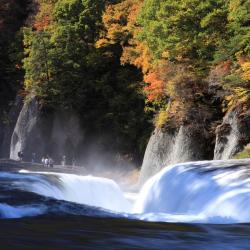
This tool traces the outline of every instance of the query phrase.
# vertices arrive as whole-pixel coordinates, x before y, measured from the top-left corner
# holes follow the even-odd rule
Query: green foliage
[[[72,109],[78,112],[85,126],[90,128],[91,133],[102,134],[111,134],[114,139],[114,145],[105,145],[118,150],[138,154],[142,138],[145,134],[149,135],[150,125],[142,134],[141,127],[147,123],[147,117],[144,113],[144,98],[141,92],[142,77],[140,71],[131,66],[120,66],[121,50],[114,46],[110,46],[103,48],[96,48],[95,45],[102,30],[102,14],[108,1],[92,0],[58,0],[54,7],[52,20],[47,27],[43,25],[41,30],[24,29],[24,40],[26,56],[24,60],[26,90],[38,96],[44,107],[50,107],[55,108],[60,106],[66,109]]]
[[[167,59],[172,60],[178,60],[189,59],[194,64],[198,64],[198,67],[204,67],[207,62],[211,61],[219,39],[225,32],[225,27],[227,15],[227,11],[225,5],[225,1],[221,0],[208,0],[204,1],[194,0],[175,1],[169,0],[162,1],[158,0],[146,0],[138,20],[139,24],[142,26],[142,31],[140,34],[140,39],[146,41],[153,54],[156,59],[160,59],[167,55]]]
[[[141,27],[141,31],[138,36],[141,42],[146,42],[153,57],[155,62],[161,67],[163,61],[171,62],[175,65],[182,65],[186,69],[184,73],[177,69],[174,78],[168,75],[168,71],[162,72],[160,78],[164,81],[166,90],[165,95],[175,100],[179,104],[177,108],[185,111],[186,107],[192,108],[192,103],[197,107],[197,102],[196,97],[207,91],[207,84],[205,80],[209,73],[227,92],[224,104],[225,110],[240,102],[243,103],[249,101],[250,60],[250,2],[247,0],[230,0],[226,1],[222,0],[207,0],[203,1],[193,0],[179,0],[175,1],[167,0],[162,1],[158,0],[145,0],[140,14],[138,18],[138,23]],[[193,77],[188,76],[189,68],[192,72]],[[174,116],[179,117],[180,111]]]
[[[250,2],[247,0],[232,0],[230,1],[229,10],[229,17],[228,15],[229,23],[229,28],[232,34],[230,38],[230,45],[229,47],[232,53],[242,54],[247,55],[245,54],[250,54]]]
[[[236,105],[237,101],[248,102],[250,73],[250,0],[143,0],[39,0],[39,11],[35,17],[32,27],[23,29],[25,58],[23,61],[25,73],[25,90],[39,97],[44,107],[73,109],[79,113],[84,124],[100,135],[104,131],[118,139],[112,147],[131,152],[136,144],[136,150],[141,150],[150,131],[149,119],[156,110],[161,110],[156,117],[156,127],[163,127],[166,122],[194,120],[201,113],[199,120],[203,121],[202,105],[207,107],[203,102],[208,88],[207,75],[217,68],[218,77],[214,77],[228,93],[226,98],[227,106]],[[21,68],[22,49],[19,43],[8,46],[11,35],[7,34],[4,40],[3,31],[0,35],[1,58],[0,67],[8,74],[0,76],[6,83],[9,75],[15,75],[14,64]],[[19,16],[24,16],[20,7],[21,1],[15,0],[12,10]],[[0,12],[0,30],[4,19],[13,24],[8,14],[13,12],[9,9],[3,16]],[[145,114],[145,98],[149,112]],[[8,1],[4,0],[4,8],[8,5]],[[170,100],[169,109],[165,108]],[[15,32],[19,29],[14,27]]]
[[[24,28],[23,33],[24,31],[24,40],[23,40],[25,48],[25,54],[29,56],[23,59],[25,71],[25,84],[26,90],[32,92],[38,96],[42,96],[46,95],[46,91],[49,87],[51,75],[51,58],[49,54],[50,44],[49,40],[50,38],[48,32],[34,32],[29,28]]]

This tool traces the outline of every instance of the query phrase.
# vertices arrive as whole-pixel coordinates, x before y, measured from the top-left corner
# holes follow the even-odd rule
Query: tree
[[[250,2],[246,0],[231,0],[229,6],[229,14],[228,18],[229,22],[229,28],[231,32],[230,43],[230,49],[231,53],[230,54],[234,53],[246,55],[250,55]]]
[[[25,72],[25,86],[26,90],[31,92],[36,95],[41,96],[46,96],[46,92],[50,86],[51,76],[52,72],[51,71],[51,63],[52,65],[51,59],[49,56],[50,44],[49,40],[50,38],[48,33],[39,31],[34,33],[30,28],[24,28],[24,38],[25,54],[28,56],[23,60]]]
[[[44,108],[51,107],[55,108],[59,106],[66,109],[72,109],[78,113],[90,135],[100,136],[109,135],[111,139],[101,143],[105,147],[115,151],[119,150],[123,152],[133,152],[134,156],[143,153],[141,138],[150,133],[148,128],[142,134],[141,125],[147,123],[147,117],[144,113],[144,97],[141,91],[142,76],[139,70],[132,65],[120,65],[121,47],[116,45],[96,47],[96,43],[104,29],[102,19],[103,12],[107,4],[112,1],[86,0],[58,0],[53,6],[52,16],[44,19],[48,15],[39,13],[33,29],[25,29],[25,35],[26,57],[24,61],[24,65],[26,72],[25,79],[26,89],[38,96]],[[40,6],[42,11],[46,13],[47,8]],[[135,107],[132,111],[131,106]]]
[[[140,25],[142,26],[142,31],[140,34],[140,41],[146,41],[155,59],[160,59],[165,58],[169,60],[173,60],[180,61],[189,60],[191,64],[196,66],[201,69],[206,67],[207,62],[212,61],[214,52],[219,41],[225,32],[225,26],[227,22],[227,10],[225,5],[225,1],[221,0],[217,1],[213,0],[200,1],[196,0],[173,1],[169,0],[162,1],[158,0],[146,0],[144,4],[138,20]]]

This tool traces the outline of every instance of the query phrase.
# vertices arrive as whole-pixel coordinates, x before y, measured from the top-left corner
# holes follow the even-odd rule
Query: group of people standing
[[[42,161],[41,159],[42,164],[46,167],[53,167],[54,163],[53,159],[51,157],[47,156],[48,157],[42,157]]]
[[[54,161],[51,157],[47,155],[48,156],[43,156],[41,160],[41,163],[44,165],[42,166],[49,167],[53,167],[54,165]],[[31,162],[34,163],[39,162],[37,155],[34,151],[31,156]],[[18,157],[19,161],[23,161],[24,155],[23,151],[19,151],[18,153]],[[61,159],[61,164],[62,166],[66,166],[66,157],[64,154]],[[76,166],[76,161],[74,157],[72,160],[72,166]]]

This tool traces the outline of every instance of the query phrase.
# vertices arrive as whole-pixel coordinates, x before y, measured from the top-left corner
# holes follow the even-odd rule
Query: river
[[[150,179],[132,199],[127,199],[128,195],[115,181],[105,178],[61,173],[41,172],[22,170],[5,171],[6,169],[0,172],[0,231],[1,249],[143,249],[249,249],[250,243],[250,186],[248,165],[243,161],[212,161],[210,162],[195,162],[167,167]]]

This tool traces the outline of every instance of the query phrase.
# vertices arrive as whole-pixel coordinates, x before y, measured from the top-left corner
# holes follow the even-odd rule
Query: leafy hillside
[[[151,130],[151,121],[154,116],[154,125],[159,128],[174,127],[187,123],[207,123],[206,131],[214,133],[214,123],[221,119],[224,113],[238,105],[242,105],[242,112],[249,108],[250,84],[250,2],[246,0],[176,0],[37,0],[37,8],[33,8],[36,14],[27,25],[23,22],[28,13],[28,9],[17,1],[6,1],[1,11],[0,28],[8,33],[1,32],[1,67],[2,95],[7,92],[13,94],[17,88],[16,78],[20,80],[24,71],[24,91],[38,97],[42,108],[47,109],[55,108],[73,109],[78,112],[84,124],[95,134],[107,134],[113,139],[107,145],[127,154],[142,156]],[[23,33],[23,49],[17,41],[14,50],[16,60],[12,60],[9,40],[19,33]],[[24,57],[21,64],[20,55]],[[8,26],[11,22],[15,26]],[[11,78],[11,85],[7,77]]]

